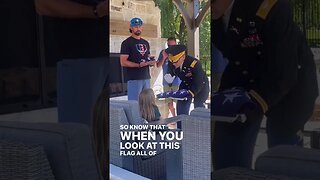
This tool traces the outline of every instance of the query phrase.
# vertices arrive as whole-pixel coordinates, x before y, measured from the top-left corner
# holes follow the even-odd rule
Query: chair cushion
[[[132,102],[127,103],[123,102],[114,102],[114,101],[110,103],[110,137],[112,137],[110,140],[110,146],[109,151],[110,163],[119,167],[126,169],[135,173],[151,179],[165,179],[166,171],[166,154],[164,149],[162,150],[157,149],[157,156],[120,156],[120,144],[121,140],[120,136],[120,130],[119,125],[128,125],[127,118],[127,114],[134,118],[134,115],[137,119],[137,112],[134,112],[134,109],[137,109],[137,102]],[[155,149],[145,149],[145,151],[152,151]],[[148,141],[140,140],[146,143],[150,141]],[[127,109],[127,113],[125,113],[124,109]],[[127,142],[125,140],[121,142]],[[128,140],[132,143],[133,141]],[[161,138],[157,138],[158,140]],[[138,122],[134,123],[137,124]],[[122,131],[126,130],[121,130]]]
[[[206,118],[210,118],[210,109],[202,108],[197,108],[193,109],[190,113],[190,117],[191,116]]]
[[[142,118],[140,114],[139,105],[137,101],[131,100],[127,101],[121,100],[111,100],[110,103],[110,107],[117,108],[123,108],[127,117],[128,121],[130,125],[139,125],[144,124],[144,120]]]
[[[300,177],[306,179],[308,178],[313,179],[318,179],[320,176],[320,150],[310,149],[300,147],[296,146],[285,145],[281,145],[270,149],[265,152],[258,157],[255,164],[255,169],[259,171],[275,174],[280,174],[295,177]]]
[[[48,158],[53,173],[56,180],[63,179],[101,179],[101,174],[93,148],[93,144],[88,126],[78,123],[33,123],[11,122],[0,122],[0,140],[4,140],[24,143],[25,144],[38,144],[42,146]]]
[[[127,118],[123,109],[124,108],[115,108],[114,106],[110,106],[109,113],[110,111],[109,117],[110,121],[109,122],[109,136],[112,137],[109,141],[109,163],[120,167],[124,167],[123,166],[122,160],[123,158],[124,157],[120,156],[120,144],[121,140],[120,135],[120,125],[128,125],[128,123]]]
[[[213,172],[212,179],[217,180],[306,180],[304,179],[291,177],[278,175],[256,171],[249,169],[238,167],[228,167],[230,168],[221,169]]]

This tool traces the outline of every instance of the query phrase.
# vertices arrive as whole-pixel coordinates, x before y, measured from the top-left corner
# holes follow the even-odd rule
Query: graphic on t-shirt
[[[136,48],[143,57],[146,52],[147,50],[147,48],[146,44],[136,44]]]

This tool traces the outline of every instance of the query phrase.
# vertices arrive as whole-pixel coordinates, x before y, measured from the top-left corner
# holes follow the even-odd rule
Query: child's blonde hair
[[[156,106],[155,100],[155,96],[153,90],[151,89],[145,89],[143,90],[142,90],[139,96],[139,104],[140,112],[141,116],[149,122],[155,120],[155,115],[154,106]]]

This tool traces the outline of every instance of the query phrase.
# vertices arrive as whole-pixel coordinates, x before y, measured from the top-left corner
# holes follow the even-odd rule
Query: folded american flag
[[[167,91],[169,92],[164,92],[156,95],[158,99],[159,97],[159,99],[162,98],[168,98],[172,96],[173,92],[171,91]]]
[[[191,97],[191,95],[188,90],[184,89],[180,89],[182,90],[174,91],[170,91],[161,93],[157,95],[157,98],[161,99],[166,98],[174,99],[179,100],[186,100]]]
[[[213,120],[216,121],[232,122],[237,121],[244,122],[246,121],[246,117],[244,113],[244,107],[252,107],[256,106],[254,102],[251,99],[247,92],[242,88],[240,88],[236,87],[236,88],[229,89],[218,92],[212,95],[212,108]]]

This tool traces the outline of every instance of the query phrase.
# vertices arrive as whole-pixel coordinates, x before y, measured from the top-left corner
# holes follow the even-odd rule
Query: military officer
[[[242,87],[247,91],[257,106],[255,109],[245,108],[247,121],[243,123],[231,123],[215,122],[213,145],[215,149],[213,154],[215,169],[219,169],[234,166],[239,166],[251,168],[253,150],[263,116],[267,116],[267,124],[268,146],[272,147],[281,144],[302,145],[301,133],[306,122],[312,114],[315,100],[318,95],[315,67],[312,54],[303,35],[293,21],[290,5],[287,0],[215,0],[212,5],[213,19],[212,25],[214,44],[229,62],[221,78],[220,91],[234,87]]]
[[[188,90],[189,96],[191,97],[186,100],[179,100],[177,103],[177,115],[184,114],[189,114],[190,105],[193,97],[194,100],[194,107],[205,107],[204,104],[208,97],[209,93],[209,86],[208,79],[204,70],[202,69],[201,62],[193,57],[187,55],[186,50],[186,46],[182,45],[173,45],[166,49],[163,54],[166,58],[167,55],[170,63],[168,65],[168,72],[173,76],[178,76],[181,80],[180,87],[179,85],[179,90],[184,89]]]

